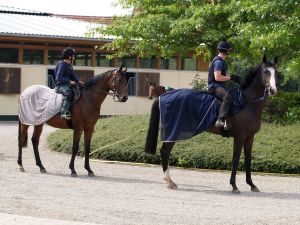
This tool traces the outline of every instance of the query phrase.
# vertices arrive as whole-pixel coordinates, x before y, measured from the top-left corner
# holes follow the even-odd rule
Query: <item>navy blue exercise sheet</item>
[[[161,125],[161,140],[165,142],[171,142],[189,139],[198,134],[206,130],[213,125],[217,118],[220,106],[220,101],[210,94],[190,89],[178,89],[159,96],[159,100]],[[239,89],[234,89],[230,91],[234,100],[231,109],[231,113],[239,111],[244,104],[244,99]]]

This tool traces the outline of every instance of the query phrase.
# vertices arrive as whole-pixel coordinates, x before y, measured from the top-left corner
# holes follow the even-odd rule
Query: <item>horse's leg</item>
[[[84,135],[85,149],[85,162],[84,166],[87,171],[88,171],[88,175],[91,177],[94,177],[95,176],[93,171],[90,168],[89,162],[90,152],[90,145],[92,134],[94,129],[92,128],[93,129],[88,129],[84,131]]]
[[[27,146],[27,142],[28,136],[27,131],[29,127],[30,126],[22,124],[19,120],[18,137],[18,158],[17,162],[19,166],[19,171],[21,172],[25,172],[24,168],[22,164],[22,147],[23,147]]]
[[[71,176],[73,177],[77,177],[77,174],[74,168],[74,166],[75,158],[78,152],[79,148],[79,143],[82,132],[81,128],[80,130],[78,129],[74,129],[73,134],[73,138],[72,155],[71,160],[69,166],[69,167],[71,170]]]
[[[260,192],[258,188],[253,184],[251,176],[251,169],[252,151],[252,147],[254,139],[254,135],[251,136],[250,136],[245,140],[244,147],[244,155],[245,161],[246,179],[246,183],[251,186],[251,191],[256,192]]]
[[[241,193],[240,192],[237,187],[236,184],[236,174],[239,163],[241,151],[243,144],[244,140],[241,140],[241,138],[236,138],[235,136],[234,141],[233,153],[232,162],[232,171],[230,180],[230,184],[231,184],[233,188],[232,193],[237,194]]]
[[[162,146],[160,151],[162,160],[162,166],[164,174],[164,179],[167,183],[167,187],[171,189],[176,189],[177,187],[177,185],[172,181],[170,176],[168,167],[169,163],[169,159],[171,151],[175,143],[176,142],[164,142]]]
[[[39,145],[40,136],[42,132],[43,128],[43,124],[37,126],[35,126],[34,129],[31,141],[32,141],[32,143],[34,151],[36,163],[37,166],[39,166],[41,174],[42,173],[46,173],[46,170],[42,164],[39,153],[38,145]]]

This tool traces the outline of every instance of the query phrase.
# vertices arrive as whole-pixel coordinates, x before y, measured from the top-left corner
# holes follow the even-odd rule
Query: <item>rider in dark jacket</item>
[[[218,118],[215,124],[216,127],[221,127],[225,129],[228,129],[225,119],[227,117],[231,104],[232,100],[231,96],[225,87],[225,82],[231,80],[235,82],[239,82],[240,77],[234,75],[230,76],[227,73],[227,66],[224,60],[227,56],[230,51],[231,51],[231,47],[230,43],[225,41],[218,44],[218,48],[219,54],[215,57],[213,59],[210,66],[208,76],[208,88],[209,92],[215,94],[222,102],[220,109]]]
[[[76,54],[74,49],[69,47],[68,47],[63,50],[62,55],[62,60],[58,62],[58,63],[55,68],[54,73],[56,80],[56,91],[57,93],[61,93],[63,96],[63,102],[61,108],[61,118],[63,118],[69,120],[71,119],[71,114],[69,110],[69,108],[72,102],[72,94],[71,85],[73,85],[77,83],[83,84],[83,82],[79,80],[79,79],[74,73],[72,64],[75,58]]]

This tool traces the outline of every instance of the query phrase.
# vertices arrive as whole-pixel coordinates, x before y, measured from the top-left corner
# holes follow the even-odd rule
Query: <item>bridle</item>
[[[120,102],[121,101],[117,98],[119,95],[118,90],[116,88],[116,82],[118,70],[117,68],[113,73],[113,80],[112,89],[108,91],[106,91],[99,89],[94,88],[90,88],[84,87],[86,88],[93,91],[98,92],[102,94],[109,95],[109,96],[113,96],[113,100],[116,102]]]
[[[252,100],[255,102],[258,102],[265,101],[270,94],[271,88],[268,81],[266,79],[264,75],[267,73],[265,71],[271,72],[263,67],[265,66],[263,65],[261,78],[262,82],[264,85],[264,92],[262,97]]]

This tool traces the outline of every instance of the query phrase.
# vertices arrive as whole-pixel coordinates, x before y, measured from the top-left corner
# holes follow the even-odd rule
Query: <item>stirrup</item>
[[[65,114],[61,114],[61,116],[60,117],[67,120],[71,120],[71,113],[67,112]]]

